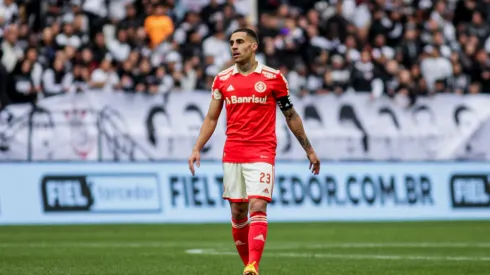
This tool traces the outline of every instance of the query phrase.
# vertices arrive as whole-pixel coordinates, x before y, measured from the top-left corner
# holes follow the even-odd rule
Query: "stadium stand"
[[[441,93],[490,93],[490,38],[490,1],[379,0],[375,1],[351,0],[307,1],[301,0],[270,0],[258,1],[259,14],[257,26],[249,24],[247,1],[235,0],[182,1],[176,0],[159,1],[97,0],[53,0],[45,1],[23,0],[0,0],[0,33],[2,54],[0,98],[2,106],[15,103],[34,102],[41,98],[69,92],[81,92],[88,88],[109,92],[119,90],[130,92],[156,94],[195,90],[208,90],[213,77],[222,68],[230,65],[227,37],[234,28],[247,26],[257,29],[261,38],[260,61],[281,69],[288,79],[292,93],[296,95],[355,92],[370,92],[375,97],[385,94],[393,97],[397,95],[406,96],[413,102],[417,97]]]

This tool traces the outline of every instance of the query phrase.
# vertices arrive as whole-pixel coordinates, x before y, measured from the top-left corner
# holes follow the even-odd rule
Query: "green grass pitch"
[[[266,250],[262,260],[260,275],[285,275],[290,274],[321,275],[451,275],[490,274],[490,221],[461,222],[350,223],[270,223]],[[132,274],[136,275],[165,274],[187,275],[194,274],[224,275],[241,274],[243,268],[231,238],[231,224],[209,224],[205,225],[89,225],[67,226],[10,226],[0,227],[0,274],[19,275],[41,274],[46,275],[116,275]]]

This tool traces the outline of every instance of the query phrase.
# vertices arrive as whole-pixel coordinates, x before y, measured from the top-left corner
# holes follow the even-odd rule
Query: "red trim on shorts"
[[[273,199],[268,197],[262,196],[258,196],[252,195],[254,196],[248,196],[248,199],[262,199],[268,202],[271,202],[272,200]]]
[[[232,198],[227,198],[223,197],[223,199],[228,200],[230,202],[240,203],[241,202],[248,202],[248,199],[244,199],[240,198],[236,199]]]
[[[262,158],[252,159],[243,159],[229,158],[228,156],[224,158],[223,159],[222,163],[239,164],[243,164],[260,163],[264,163],[271,164],[273,167],[275,164],[275,157],[273,157],[266,159]]]
[[[272,181],[270,194],[271,196],[271,199],[273,194],[275,183],[275,167],[273,164],[272,169]]]

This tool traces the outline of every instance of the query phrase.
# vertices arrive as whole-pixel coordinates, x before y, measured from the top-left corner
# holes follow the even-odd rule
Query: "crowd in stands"
[[[407,99],[412,103],[418,97],[441,93],[473,94],[478,93],[490,93],[490,0],[258,0],[257,24],[253,24],[250,16],[253,6],[246,0],[0,0],[0,28],[1,54],[0,75],[0,108],[9,104],[37,101],[41,98],[66,93],[84,92],[88,89],[104,93],[117,92],[159,94],[199,90],[208,91],[215,75],[232,64],[229,49],[228,37],[234,29],[247,26],[256,30],[260,38],[258,61],[281,70],[288,80],[291,93],[297,95],[357,92],[371,93],[373,98],[383,95]]]

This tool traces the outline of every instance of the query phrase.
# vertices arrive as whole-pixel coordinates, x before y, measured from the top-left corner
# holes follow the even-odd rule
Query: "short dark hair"
[[[254,41],[258,44],[259,44],[259,40],[258,36],[255,31],[249,28],[241,28],[234,30],[232,34],[239,32],[245,32],[249,37],[253,38]]]

